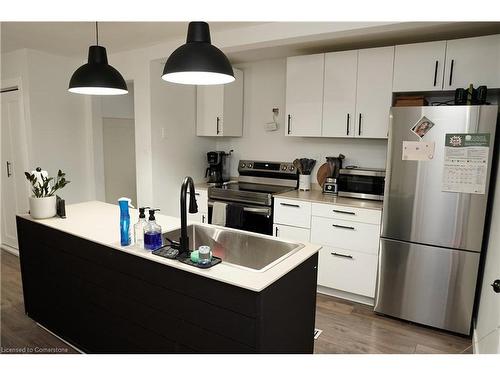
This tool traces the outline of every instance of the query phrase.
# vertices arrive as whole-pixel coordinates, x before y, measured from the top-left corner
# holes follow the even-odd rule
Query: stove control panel
[[[280,174],[295,175],[297,172],[295,168],[291,162],[284,162],[262,161],[244,160],[240,160],[238,170],[240,173],[251,172],[277,173]]]

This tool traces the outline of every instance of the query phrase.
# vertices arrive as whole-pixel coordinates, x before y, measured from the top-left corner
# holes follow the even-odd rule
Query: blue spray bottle
[[[131,199],[124,197],[118,199],[120,210],[120,240],[121,246],[127,246],[131,244],[131,231],[130,220],[129,207],[134,208],[131,203]]]

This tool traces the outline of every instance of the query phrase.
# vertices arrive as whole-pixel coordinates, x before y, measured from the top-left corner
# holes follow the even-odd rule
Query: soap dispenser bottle
[[[139,217],[138,221],[134,226],[134,240],[135,244],[141,247],[145,246],[144,245],[144,228],[146,227],[147,223],[146,217],[145,214],[145,210],[151,208],[149,207],[140,207],[139,210]]]
[[[159,209],[149,209],[149,220],[147,224],[144,229],[144,248],[150,250],[154,250],[162,246],[162,235],[161,226],[156,223],[155,215],[155,211],[159,211]]]

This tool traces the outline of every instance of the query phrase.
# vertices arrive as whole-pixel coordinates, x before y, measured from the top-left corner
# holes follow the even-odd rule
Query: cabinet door
[[[387,138],[388,134],[389,113],[392,102],[392,85],[393,71],[394,47],[388,47],[359,50],[358,62],[356,112],[355,123],[356,123],[355,134],[356,137],[370,138]]]
[[[287,115],[285,131],[286,135],[295,136],[321,136],[322,120],[323,90],[324,64],[324,54],[317,54],[313,55],[291,57],[287,59],[286,88],[286,107]]]
[[[393,92],[430,91],[437,91],[442,90],[446,47],[446,41],[439,41],[435,42],[420,43],[404,45],[399,45],[395,47],[393,86]]]
[[[197,86],[197,99],[196,108],[197,112],[196,123],[196,136],[221,136],[222,134],[221,129],[222,125],[224,94],[224,85],[209,85],[205,86]]]
[[[194,214],[188,214],[188,221],[191,223],[208,223],[207,217],[208,219],[208,214],[205,212],[198,212]]]
[[[274,224],[273,229],[274,236],[280,238],[287,240],[302,242],[309,242],[310,236],[310,230],[308,229],[289,226],[284,225]]]
[[[358,50],[352,51],[325,53],[324,90],[323,105],[322,135],[328,137],[352,137],[355,133],[355,119],[354,121],[356,102],[356,88],[358,57]]]
[[[231,83],[224,85],[224,93],[223,116],[219,123],[219,135],[225,136],[238,137],[243,135],[243,95],[244,79],[243,72],[238,69],[233,69],[236,80]]]
[[[288,225],[305,228],[310,228],[311,222],[311,202],[278,198],[274,198],[274,222],[276,223]]]
[[[500,88],[500,35],[491,35],[482,37],[452,40],[447,41],[444,89],[466,88],[470,83],[476,87],[481,85],[485,85],[489,88]]]

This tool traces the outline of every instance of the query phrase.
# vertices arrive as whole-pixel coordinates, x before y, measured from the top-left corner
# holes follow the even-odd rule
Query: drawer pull
[[[332,251],[331,255],[339,257],[353,259],[353,256],[351,255],[349,255],[333,252]]]
[[[343,214],[355,215],[355,212],[354,212],[339,210],[334,209],[333,212]]]
[[[345,226],[336,224],[332,224],[333,227],[340,228],[344,229],[355,230],[355,228],[350,226]]]
[[[300,205],[294,204],[284,203],[280,203],[280,205],[288,207],[291,207],[300,208]]]

